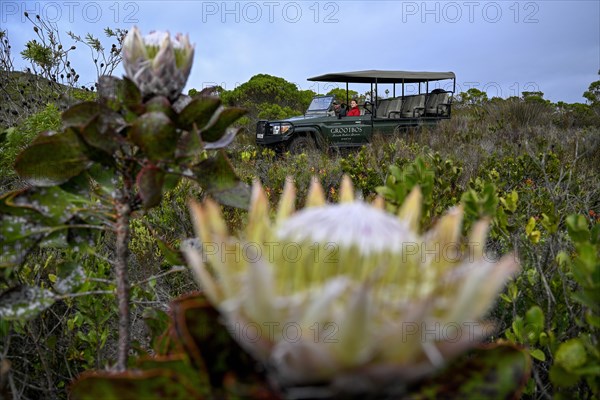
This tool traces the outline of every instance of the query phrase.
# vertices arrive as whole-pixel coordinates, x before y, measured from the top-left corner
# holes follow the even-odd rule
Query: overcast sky
[[[188,89],[218,84],[231,89],[259,73],[275,75],[297,84],[299,88],[325,92],[328,88],[306,81],[308,77],[334,72],[370,69],[427,71],[454,71],[457,76],[457,92],[474,87],[487,91],[490,96],[508,97],[525,91],[540,90],[552,101],[583,102],[582,94],[593,81],[600,79],[600,4],[599,0],[579,1],[343,1],[83,1],[16,1],[0,0],[0,28],[8,30],[16,65],[23,66],[18,55],[27,40],[35,37],[31,24],[22,17],[24,11],[41,16],[57,25],[61,32],[72,31],[81,35],[90,32],[101,37],[104,27],[129,28],[136,24],[144,34],[154,29],[188,33],[196,48],[195,61]],[[82,70],[89,57],[84,48],[79,50],[73,61]],[[90,81],[94,79],[91,71],[83,77]],[[63,35],[63,42],[70,45],[70,39]]]

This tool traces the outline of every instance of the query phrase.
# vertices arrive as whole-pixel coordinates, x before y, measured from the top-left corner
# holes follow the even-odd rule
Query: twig
[[[119,315],[119,335],[118,344],[117,371],[125,371],[127,367],[127,363],[130,341],[130,320],[129,289],[127,273],[127,266],[129,235],[129,222],[131,211],[129,203],[129,188],[125,187],[122,191],[117,206],[116,237],[116,257],[115,262],[117,286],[117,299]]]
[[[174,266],[170,269],[160,274],[151,276],[149,278],[133,283],[132,286],[135,286],[144,284],[154,279],[158,279],[168,275],[173,274],[171,273],[183,272],[187,270],[187,268],[182,266]]]
[[[532,369],[533,376],[536,383],[536,386],[540,389],[542,397],[546,399],[552,399],[552,397],[547,391],[544,384],[541,380],[538,373],[537,374],[537,370],[534,366]]]
[[[63,296],[57,296],[56,299],[59,300],[63,300],[65,299],[79,297],[91,295],[113,295],[116,293],[113,291],[103,290],[98,290],[100,291],[93,291],[76,293],[61,295]]]
[[[26,329],[33,341],[45,374],[46,379],[48,387],[46,389],[48,394],[54,394],[54,386],[52,378],[52,374],[45,357],[45,354],[40,347],[38,340],[40,338],[36,338],[33,331],[33,322],[26,325]]]

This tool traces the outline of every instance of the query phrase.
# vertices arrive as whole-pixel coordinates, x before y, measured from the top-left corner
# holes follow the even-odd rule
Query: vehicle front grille
[[[260,120],[257,122],[256,129],[256,134],[263,134],[263,135],[268,133],[268,121],[266,120]]]

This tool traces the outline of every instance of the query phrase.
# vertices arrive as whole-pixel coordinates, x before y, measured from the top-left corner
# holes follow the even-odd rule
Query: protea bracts
[[[230,237],[217,205],[208,199],[202,206],[192,201],[191,208],[197,234],[202,242],[202,250],[190,248],[185,250],[188,261],[205,294],[223,315],[234,338],[265,367],[277,385],[284,388],[323,385],[347,393],[389,391],[415,381],[443,366],[449,360],[478,344],[485,335],[491,333],[491,324],[481,321],[505,283],[519,268],[514,256],[508,255],[498,261],[488,260],[484,252],[488,221],[479,221],[474,226],[468,241],[461,239],[462,207],[455,207],[439,220],[432,230],[421,235],[419,229],[422,202],[419,188],[413,190],[396,216],[384,211],[382,199],[370,204],[354,200],[351,181],[345,176],[340,192],[341,204],[325,204],[322,187],[314,181],[308,194],[306,208],[295,212],[295,189],[291,181],[287,183],[273,223],[269,216],[268,201],[260,184],[255,184],[247,227],[242,238]]]
[[[123,58],[126,74],[139,88],[143,96],[152,95],[162,95],[173,101],[178,97],[185,86],[191,70],[194,52],[194,46],[190,44],[188,36],[177,34],[173,39],[168,32],[152,32],[143,38],[135,26],[126,36],[123,43]]]

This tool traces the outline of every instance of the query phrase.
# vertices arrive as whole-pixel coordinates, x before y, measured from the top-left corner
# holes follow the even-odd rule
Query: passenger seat
[[[391,103],[391,99],[384,99],[379,101],[378,106],[376,112],[376,117],[379,118],[386,118],[388,117],[387,113],[390,105]]]
[[[422,95],[417,95],[409,97],[407,101],[403,105],[401,113],[401,117],[408,118],[417,117],[421,115],[424,109],[425,101],[425,94],[420,94]]]
[[[387,117],[390,118],[399,118],[403,104],[403,100],[402,97],[396,97],[391,100],[389,106],[387,110]]]
[[[430,98],[428,98],[426,108],[426,114],[431,115],[444,115],[448,113],[449,104],[450,100],[450,92],[442,91],[435,93],[435,91],[430,94]]]

